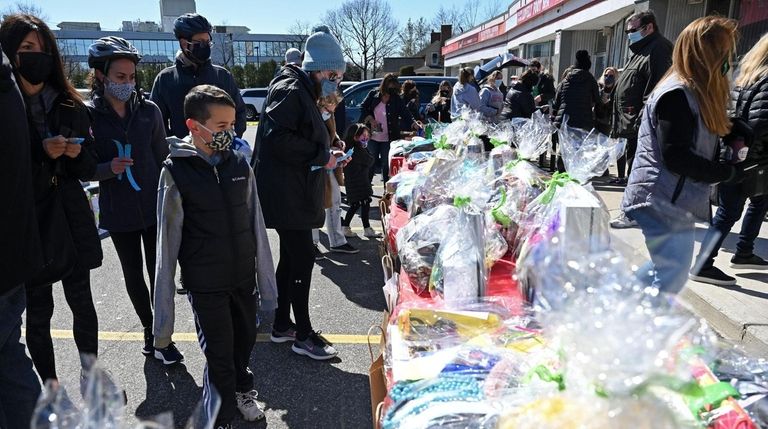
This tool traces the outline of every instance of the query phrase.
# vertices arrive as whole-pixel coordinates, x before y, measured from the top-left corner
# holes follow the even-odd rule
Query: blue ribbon
[[[132,145],[127,143],[124,147],[119,141],[112,139],[117,149],[119,158],[131,158]],[[126,175],[130,184],[135,191],[141,191],[141,189],[135,180],[130,166],[127,166],[125,170]],[[118,180],[122,180],[122,172],[117,177]]]

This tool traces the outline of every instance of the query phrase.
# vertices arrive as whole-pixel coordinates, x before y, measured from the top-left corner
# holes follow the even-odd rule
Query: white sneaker
[[[356,233],[351,230],[351,227],[342,227],[342,231],[345,237],[350,238],[357,238],[358,236]]]
[[[610,222],[610,227],[617,229],[623,229],[637,227],[639,226],[637,222],[628,218],[625,213],[622,212],[618,217]]]
[[[368,238],[381,238],[382,236],[381,234],[376,232],[373,228],[369,227],[368,228],[364,228],[364,236]]]
[[[253,390],[244,393],[236,392],[237,407],[243,416],[244,420],[249,421],[255,421],[265,418],[264,413],[256,401],[258,394],[257,390]]]

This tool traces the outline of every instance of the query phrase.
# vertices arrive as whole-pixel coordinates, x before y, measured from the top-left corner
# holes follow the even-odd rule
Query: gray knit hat
[[[301,67],[306,71],[335,70],[346,71],[346,62],[340,45],[337,39],[331,33],[327,26],[321,25],[313,29],[313,33],[306,41],[304,49],[304,59]]]
[[[299,64],[301,61],[301,51],[296,48],[291,48],[286,51],[285,56],[285,60],[286,64]]]

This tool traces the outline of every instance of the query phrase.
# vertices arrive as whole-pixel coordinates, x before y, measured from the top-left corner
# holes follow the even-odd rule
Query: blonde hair
[[[755,83],[761,78],[768,75],[768,33],[765,33],[759,40],[745,55],[740,62],[739,72],[735,82],[735,86],[746,87]]]
[[[604,69],[602,74],[601,75],[597,80],[598,84],[604,85],[605,83],[604,78],[605,80],[605,72],[609,71],[613,71],[615,76],[615,79],[614,86],[617,80],[618,82],[619,73],[618,69],[614,67],[610,66]]]
[[[682,31],[675,44],[672,57],[672,65],[662,80],[675,73],[694,94],[699,104],[700,114],[706,128],[714,134],[725,135],[730,131],[731,125],[726,109],[729,101],[729,81],[727,75],[722,74],[721,69],[724,61],[729,61],[735,49],[737,38],[737,24],[736,20],[715,16],[708,16],[695,20]]]

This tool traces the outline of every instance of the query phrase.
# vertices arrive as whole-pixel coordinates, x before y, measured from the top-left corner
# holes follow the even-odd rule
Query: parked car
[[[345,129],[352,123],[358,120],[360,116],[360,107],[363,101],[370,91],[376,89],[380,86],[382,79],[378,78],[364,81],[356,84],[344,90],[344,102],[346,109],[346,123],[344,127],[339,129]],[[401,84],[409,79],[414,81],[419,92],[420,104],[420,111],[423,111],[434,95],[438,90],[440,82],[447,80],[452,86],[457,82],[457,77],[435,76],[406,76],[397,78]]]
[[[246,106],[246,119],[249,121],[257,120],[262,110],[268,92],[268,88],[248,88],[241,90],[241,95]]]

